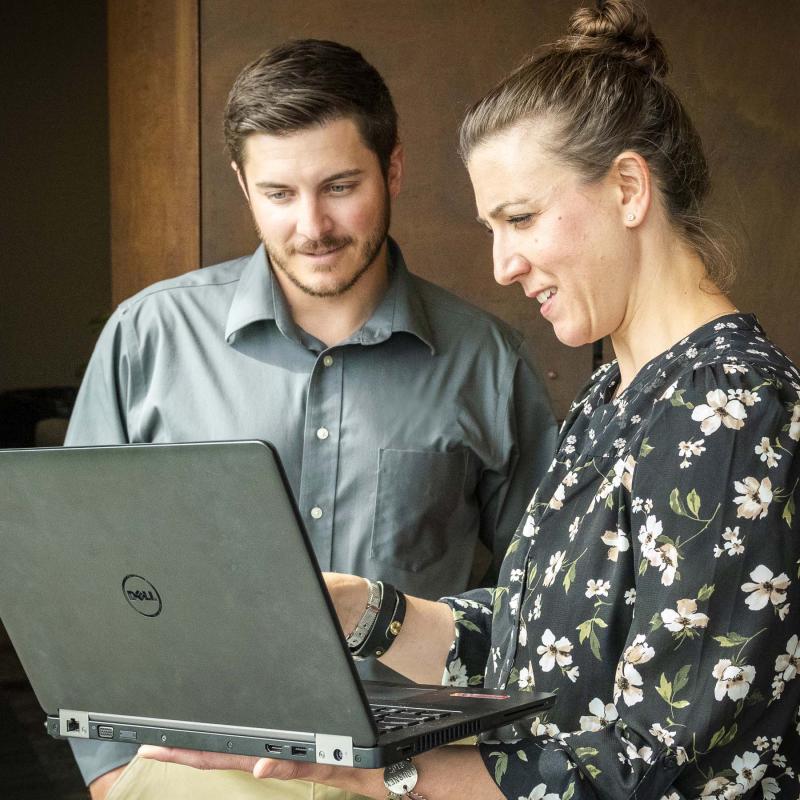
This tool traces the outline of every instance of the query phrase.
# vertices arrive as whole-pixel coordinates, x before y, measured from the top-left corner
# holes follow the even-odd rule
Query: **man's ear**
[[[398,142],[395,146],[390,156],[387,174],[387,184],[389,193],[392,200],[396,199],[400,192],[402,187],[404,172],[404,150],[402,144]]]
[[[630,228],[636,227],[644,221],[650,209],[652,202],[652,175],[646,160],[638,153],[634,151],[624,151],[617,156],[613,163],[609,174],[617,194],[620,214],[624,225]]]
[[[243,173],[235,161],[231,161],[231,166],[235,173],[240,187],[244,194],[248,204],[250,200],[245,178]]]

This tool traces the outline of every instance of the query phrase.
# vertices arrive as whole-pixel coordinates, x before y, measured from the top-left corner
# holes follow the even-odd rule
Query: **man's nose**
[[[297,233],[308,240],[318,240],[333,230],[333,224],[324,203],[318,197],[303,199],[299,205],[298,216],[296,226]]]

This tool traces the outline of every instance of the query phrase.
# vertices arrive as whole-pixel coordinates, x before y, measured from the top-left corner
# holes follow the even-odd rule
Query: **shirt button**
[[[325,355],[323,358],[323,363],[325,367],[329,367],[333,365],[334,360],[332,356],[330,355]]]
[[[326,440],[329,436],[329,432],[327,428],[322,427],[317,430],[316,435],[319,440]]]
[[[320,519],[323,515],[323,510],[319,507],[313,507],[310,512],[312,518],[316,520]]]

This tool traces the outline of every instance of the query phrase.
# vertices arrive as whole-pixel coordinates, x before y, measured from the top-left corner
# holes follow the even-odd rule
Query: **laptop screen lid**
[[[114,715],[258,729],[276,729],[350,735],[356,745],[369,747],[376,742],[375,726],[308,541],[284,485],[279,463],[268,444],[256,441],[41,449],[0,452],[0,613],[43,709],[52,716],[65,708],[89,709]]]

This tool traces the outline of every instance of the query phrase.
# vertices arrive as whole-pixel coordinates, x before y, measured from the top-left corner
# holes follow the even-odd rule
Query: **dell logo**
[[[162,609],[162,603],[160,595],[152,583],[138,575],[131,574],[126,576],[122,583],[123,593],[129,605],[142,616],[152,617],[158,616]]]

